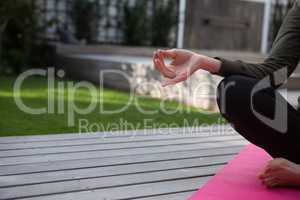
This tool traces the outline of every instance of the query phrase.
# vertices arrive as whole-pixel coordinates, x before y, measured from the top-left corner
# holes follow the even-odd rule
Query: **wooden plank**
[[[167,181],[157,183],[153,183],[134,185],[127,186],[114,188],[102,189],[88,191],[67,193],[54,195],[33,197],[29,198],[25,198],[22,200],[72,200],[76,199],[81,200],[96,200],[94,199],[100,200],[104,199],[111,200],[127,200],[132,199],[145,198],[150,196],[157,195],[157,196],[162,195],[182,192],[193,191],[205,184],[211,177],[202,177],[200,178],[195,178],[179,180]]]
[[[243,138],[238,135],[212,136],[208,136],[204,134],[191,134],[187,135],[181,134],[173,134],[171,135],[154,135],[150,137],[146,138],[142,137],[135,137],[113,138],[103,138],[101,137],[87,138],[83,140],[68,140],[54,141],[34,142],[12,143],[4,144],[0,144],[0,150],[13,150],[24,149],[45,148],[49,148],[54,147],[52,148],[71,146],[91,145],[98,144],[119,144],[128,143],[151,142],[159,141],[174,140],[178,140],[192,138],[205,138],[209,140],[215,138],[222,138],[226,139],[233,138]],[[1,142],[1,137],[0,140]]]
[[[155,147],[143,148],[134,149],[116,150],[96,151],[68,153],[58,154],[48,154],[41,156],[37,155],[31,156],[11,157],[5,158],[1,158],[0,165],[7,165],[26,164],[40,162],[71,160],[87,158],[104,157],[122,156],[129,155],[134,155],[154,153],[158,153],[175,151],[182,150],[205,149],[209,149],[225,147],[238,146],[247,144],[249,143],[243,140],[241,141],[228,141],[215,143],[211,142],[199,144],[183,145],[164,146],[159,148]]]
[[[176,170],[171,170],[160,172],[156,172],[118,176],[105,177],[89,179],[75,180],[61,182],[57,182],[42,184],[21,186],[10,188],[0,188],[0,199],[9,199],[20,198],[44,195],[64,193],[67,192],[73,192],[93,190],[97,189],[112,188],[133,185],[150,183],[154,183],[164,181],[168,181],[184,179],[198,178],[215,174],[216,171],[220,169],[220,166],[210,166],[206,167],[193,168]]]
[[[170,140],[156,141],[133,143],[111,144],[100,143],[100,144],[73,146],[62,147],[42,148],[27,149],[13,150],[4,150],[0,151],[0,158],[20,156],[38,155],[53,154],[62,153],[83,152],[96,151],[119,150],[137,148],[160,147],[174,145],[172,146],[181,145],[198,144],[210,142],[238,141],[245,140],[238,136],[234,136],[228,137],[229,136],[225,137],[201,138],[192,138],[177,140]]]
[[[192,190],[194,191],[184,192],[174,193],[170,194],[160,195],[154,195],[150,197],[139,198],[136,200],[185,200],[192,196],[193,193],[197,191],[198,190]]]
[[[90,178],[122,175],[142,173],[146,173],[158,171],[164,171],[178,169],[183,169],[199,167],[217,165],[223,165],[227,163],[233,156],[217,156],[215,157],[194,158],[188,159],[184,159],[168,161],[155,162],[138,164],[133,164],[112,166],[91,168],[77,169],[73,170],[61,171],[49,172],[30,174],[17,175],[5,176],[0,176],[0,187],[8,187],[24,185],[33,184],[47,183],[53,182],[84,179]]]
[[[24,164],[16,165],[0,166],[0,176],[7,175],[24,174],[28,174],[44,172],[50,172],[64,170],[70,170],[88,168],[102,167],[109,166],[122,165],[143,163],[156,162],[167,161],[180,159],[184,159],[197,158],[201,159],[206,157],[215,156],[233,155],[239,152],[242,146],[236,147],[230,147],[211,149],[197,149],[189,150],[181,149],[176,151],[155,153],[151,154],[143,155],[132,155],[102,158],[95,157],[90,159],[86,158],[72,160],[62,161],[55,161],[39,163]]]
[[[143,137],[147,138],[148,136],[159,135],[165,135],[182,134],[186,135],[193,134],[199,135],[199,136],[203,134],[208,135],[216,135],[216,133],[222,133],[222,135],[232,135],[236,133],[230,126],[227,125],[223,126],[211,126],[203,127],[181,128],[154,129],[139,130],[125,131],[109,132],[91,133],[63,134],[51,135],[29,136],[2,137],[0,139],[0,144],[18,143],[31,142],[46,142],[51,141],[74,140],[81,140],[93,138],[100,138],[98,137],[107,138],[114,138]]]
[[[247,142],[239,136],[234,134],[222,135],[211,135],[207,137],[207,133],[183,134],[183,129],[177,129],[177,133],[160,134],[155,129],[153,134],[145,134],[139,131],[124,135],[110,135],[105,139],[101,138],[106,134],[102,133],[91,136],[65,135],[4,138],[0,138],[0,183],[0,199],[58,199],[82,199],[140,199],[144,200],[169,199],[173,200],[186,198],[201,185],[205,183],[216,171],[244,146]]]

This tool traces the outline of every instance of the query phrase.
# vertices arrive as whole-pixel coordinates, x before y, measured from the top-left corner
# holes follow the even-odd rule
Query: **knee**
[[[234,113],[240,112],[244,109],[247,108],[250,103],[250,100],[248,99],[246,94],[250,94],[252,88],[250,82],[251,84],[252,79],[247,77],[236,75],[232,76],[230,76],[223,79],[219,84],[217,88],[217,103],[221,114],[226,116],[230,115]]]

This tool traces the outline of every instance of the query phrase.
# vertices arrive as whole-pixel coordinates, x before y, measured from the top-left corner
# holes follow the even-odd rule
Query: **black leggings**
[[[259,80],[243,76],[234,75],[226,78],[219,84],[217,97],[218,105],[222,114],[235,130],[252,143],[266,150],[273,158],[284,158],[296,163],[300,164],[300,113],[289,104],[286,101],[274,88],[269,87],[252,94],[253,88],[255,88],[259,82]],[[270,119],[282,114],[284,116],[284,112],[276,112],[275,106],[281,109],[286,110],[287,118],[284,118],[272,125],[263,122],[261,117],[258,117],[257,113]],[[286,131],[281,132],[286,127],[287,127]],[[255,110],[256,114],[252,111]],[[279,127],[283,129],[278,129]]]

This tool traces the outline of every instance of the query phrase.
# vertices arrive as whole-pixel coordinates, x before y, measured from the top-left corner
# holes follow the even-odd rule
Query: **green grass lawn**
[[[68,125],[68,118],[69,110],[67,105],[69,93],[65,89],[61,90],[56,87],[53,90],[56,98],[55,105],[55,113],[34,115],[23,112],[19,109],[14,100],[13,87],[16,77],[0,77],[0,136],[27,135],[52,134],[65,133],[76,133],[80,131],[79,123],[84,121],[90,123],[89,131],[111,131],[129,129],[158,128],[168,126],[177,126],[181,127],[185,125],[193,125],[193,123],[206,124],[218,123],[221,119],[219,114],[204,112],[196,108],[188,107],[173,101],[169,101],[165,103],[165,108],[169,111],[174,111],[178,106],[182,107],[181,111],[171,114],[164,113],[160,108],[160,100],[151,98],[137,96],[133,97],[138,99],[143,110],[154,111],[158,111],[154,114],[144,114],[138,110],[134,103],[130,103],[129,107],[124,112],[113,114],[103,114],[100,110],[100,98],[98,98],[97,107],[91,112],[87,114],[75,114],[75,123],[71,126]],[[47,107],[48,98],[47,80],[39,77],[34,77],[25,80],[20,93],[16,95],[21,97],[25,104],[33,108],[40,108]],[[129,101],[129,93],[107,89],[102,90],[103,99],[102,106],[105,110],[109,110],[121,108]],[[83,108],[89,106],[91,95],[87,89],[79,88],[75,94],[75,100],[76,106]],[[58,93],[64,97],[64,106],[62,114],[58,113],[57,100]],[[128,126],[121,126],[121,121],[126,121]],[[100,96],[100,88],[95,95]]]

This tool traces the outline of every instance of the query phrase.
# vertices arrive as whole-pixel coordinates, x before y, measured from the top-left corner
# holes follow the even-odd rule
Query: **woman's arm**
[[[271,50],[270,54],[266,60],[262,63],[258,64],[253,64],[240,61],[230,61],[222,58],[218,58],[222,63],[220,70],[216,73],[222,76],[227,76],[231,75],[238,74],[254,77],[259,79],[264,77],[268,75],[272,75],[276,71],[286,67],[288,72],[288,77],[295,69],[299,61],[300,57],[300,1],[297,0],[292,8],[287,15],[281,27]]]

